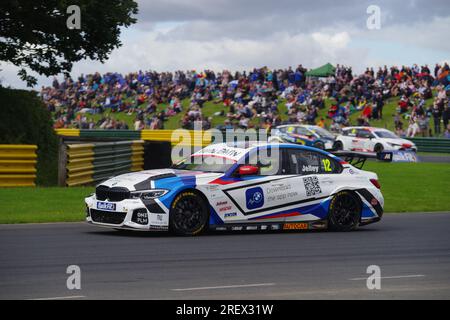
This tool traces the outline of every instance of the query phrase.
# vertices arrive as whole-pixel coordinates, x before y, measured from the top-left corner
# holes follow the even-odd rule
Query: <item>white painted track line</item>
[[[378,277],[374,277],[371,279],[392,279],[409,278],[414,278],[425,277],[425,275],[417,274],[415,275],[404,275],[394,276]],[[369,278],[367,277],[363,278],[352,278],[347,280],[351,280],[349,281],[367,280]]]
[[[74,299],[79,299],[86,298],[86,296],[81,296],[81,295],[79,296],[72,296],[58,297],[54,297],[42,298],[28,299],[31,300],[57,300]]]
[[[234,285],[220,286],[202,287],[190,288],[170,289],[173,291],[188,291],[207,290],[223,289],[238,288],[257,287],[269,286],[273,286],[276,284],[274,283],[260,283],[258,284],[252,284]]]

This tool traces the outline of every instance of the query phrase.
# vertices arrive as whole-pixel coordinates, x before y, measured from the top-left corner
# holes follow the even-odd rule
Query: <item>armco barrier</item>
[[[409,138],[407,139],[415,143],[417,147],[419,152],[427,152],[446,153],[450,153],[450,139],[438,138]]]
[[[143,170],[144,158],[144,143],[141,139],[136,141],[103,142],[93,143],[67,144],[66,153],[66,169],[67,173],[65,182],[67,186],[74,186],[88,184],[108,178],[112,176],[133,171]]]
[[[36,145],[0,145],[0,187],[35,186],[37,157],[36,153],[37,147]]]
[[[164,141],[171,142],[172,145],[176,145],[183,139],[182,145],[191,142],[191,145],[198,146],[205,146],[211,142],[211,136],[209,132],[204,132],[201,134],[197,131],[189,131],[190,139],[184,140],[185,137],[177,139],[177,134],[173,134],[173,130],[144,130],[140,131],[126,130],[89,130],[67,129],[57,129],[56,131],[58,135],[76,137],[108,138],[117,139],[139,139],[149,141]],[[450,153],[450,139],[436,138],[408,138],[416,144],[420,152],[427,152]]]
[[[204,132],[198,131],[190,131],[184,130],[174,133],[174,130],[143,130],[139,131],[127,130],[89,130],[67,129],[56,129],[57,135],[64,136],[77,137],[98,139],[99,138],[122,139],[138,139],[148,141],[159,141],[170,142],[174,145],[179,144],[184,145],[203,146],[208,145],[211,141],[211,135],[208,131]]]

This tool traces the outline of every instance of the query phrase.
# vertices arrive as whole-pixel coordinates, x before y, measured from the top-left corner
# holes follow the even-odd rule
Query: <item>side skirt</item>
[[[269,231],[292,230],[322,230],[328,228],[328,220],[318,220],[309,222],[301,221],[297,222],[293,221],[285,222],[279,222],[253,223],[249,224],[241,223],[233,224],[231,223],[215,225],[210,225],[209,228],[210,230],[219,231]]]

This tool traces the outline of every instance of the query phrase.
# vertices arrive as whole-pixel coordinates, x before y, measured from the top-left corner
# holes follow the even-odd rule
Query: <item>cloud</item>
[[[104,64],[87,60],[74,65],[72,77],[97,71],[102,73],[115,71],[125,73],[141,70],[167,71],[208,68],[212,69],[247,70],[254,67],[267,66],[273,68],[295,67],[300,63],[309,68],[316,67],[328,62],[354,66],[354,71],[359,72],[372,65],[412,63],[415,59],[432,63],[450,58],[450,44],[445,38],[450,30],[450,2],[437,0],[431,1],[420,0],[402,1],[344,0],[340,1],[322,0],[309,1],[287,0],[268,1],[260,0],[139,0],[138,23],[122,33],[123,47],[115,50]],[[382,29],[369,31],[366,26],[367,15],[366,10],[371,3],[380,6],[382,17]],[[17,87],[25,87],[15,74],[18,68],[2,65],[3,70],[0,74],[4,84],[10,84]],[[39,84],[49,84],[51,79],[39,76]]]

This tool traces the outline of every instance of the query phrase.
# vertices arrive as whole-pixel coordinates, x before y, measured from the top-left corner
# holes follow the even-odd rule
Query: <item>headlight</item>
[[[158,198],[163,196],[169,192],[169,190],[161,189],[154,189],[152,190],[139,191],[133,192],[131,193],[131,197],[134,199],[138,199],[140,198],[144,200],[148,200]]]
[[[403,146],[401,144],[391,143],[388,142],[388,146],[389,145],[393,147],[398,147]]]

